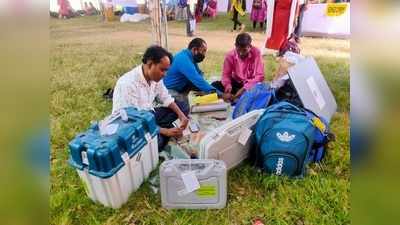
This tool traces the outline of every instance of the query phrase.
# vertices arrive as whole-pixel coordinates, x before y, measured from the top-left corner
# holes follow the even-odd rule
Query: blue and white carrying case
[[[94,123],[87,131],[78,135],[69,143],[70,153],[70,163],[77,171],[84,183],[88,195],[91,199],[109,207],[118,208],[128,200],[130,194],[139,188],[142,183],[157,166],[158,162],[158,149],[157,136],[159,132],[153,113],[145,111],[140,111],[132,107],[127,107],[111,115],[98,123]]]

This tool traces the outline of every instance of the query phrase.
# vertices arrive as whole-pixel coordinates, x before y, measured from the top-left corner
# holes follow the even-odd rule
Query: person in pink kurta
[[[59,10],[59,17],[62,18],[67,18],[71,16],[72,14],[72,12],[70,4],[68,0],[58,0]]]
[[[207,2],[207,6],[205,10],[204,15],[208,17],[215,18],[217,14],[217,0],[210,0]]]
[[[235,101],[237,99],[247,90],[251,89],[256,83],[264,81],[264,66],[261,54],[259,50],[251,45],[251,36],[247,33],[241,33],[236,37],[235,48],[227,53],[224,60],[222,77],[221,81],[215,81],[212,85],[222,92],[229,94],[231,94],[231,101]]]
[[[253,20],[253,31],[256,27],[257,22],[261,23],[260,24],[260,28],[263,29],[264,21],[265,23],[266,17],[267,7],[266,0],[253,0],[253,3],[250,18],[252,22]]]

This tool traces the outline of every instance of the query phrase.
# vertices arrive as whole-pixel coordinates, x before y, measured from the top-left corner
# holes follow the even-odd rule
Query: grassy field
[[[103,23],[97,17],[66,20],[50,20],[50,60],[51,82],[50,109],[51,131],[51,174],[50,219],[51,224],[216,224],[251,224],[255,218],[262,218],[265,224],[290,225],[310,224],[314,225],[331,224],[350,224],[350,211],[349,196],[350,184],[349,121],[349,41],[339,40],[304,38],[302,44],[304,53],[314,55],[334,94],[338,103],[338,113],[334,116],[331,127],[336,136],[336,141],[331,143],[327,158],[319,165],[312,165],[306,178],[301,180],[273,177],[259,172],[246,163],[229,172],[228,181],[228,203],[226,208],[219,210],[166,210],[161,207],[159,194],[154,194],[146,181],[121,209],[113,210],[94,203],[86,196],[83,186],[76,173],[68,164],[68,143],[77,133],[85,130],[91,121],[101,119],[110,112],[112,104],[102,99],[102,93],[108,88],[113,86],[120,75],[128,71],[140,62],[141,54],[150,42],[150,30],[148,21],[137,24]],[[228,32],[232,25],[226,16],[218,16],[216,21],[204,21],[198,28],[207,41],[213,39],[218,34],[235,36]],[[225,51],[217,48],[209,48],[206,60],[200,65],[206,74],[219,74]],[[177,40],[172,49],[174,52],[185,46],[188,42],[180,42],[180,33],[184,33],[184,24],[180,22],[169,23],[171,43]],[[277,65],[272,56],[265,56],[266,79],[270,79]],[[135,36],[120,36],[124,31],[135,31]],[[229,41],[219,44],[233,46]],[[250,33],[255,36],[263,34]]]

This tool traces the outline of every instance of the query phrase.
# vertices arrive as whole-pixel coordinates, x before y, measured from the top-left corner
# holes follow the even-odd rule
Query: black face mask
[[[193,57],[194,61],[197,63],[199,63],[203,61],[205,57],[206,56],[200,53],[197,54],[196,53]]]

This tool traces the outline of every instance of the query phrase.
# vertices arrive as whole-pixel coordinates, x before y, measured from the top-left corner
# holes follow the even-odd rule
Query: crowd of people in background
[[[217,8],[218,4],[217,0],[166,0],[166,11],[168,20],[186,20],[188,16],[193,15],[197,24],[201,21],[204,16],[205,17],[215,19],[217,15]],[[81,10],[74,10],[71,6],[69,0],[58,0],[59,9],[58,13],[51,13],[52,16],[56,16],[60,18],[69,18],[77,16],[88,16],[101,14],[104,9],[105,11],[105,5],[113,0],[108,0],[100,1],[99,9],[96,8],[91,1],[87,2],[84,2]],[[258,22],[260,24],[260,28],[263,29],[265,24],[267,8],[267,0],[253,0],[251,8],[250,18],[253,23],[253,29],[255,29]],[[244,29],[243,25],[239,20],[239,16],[245,16],[246,8],[246,0],[228,0],[228,11],[232,16],[232,20],[234,23],[233,30],[239,27],[239,31]],[[301,2],[304,2],[311,4],[320,3],[331,3],[350,2],[350,0],[299,0],[299,6],[305,4]],[[189,9],[191,4],[194,6],[192,11]]]
[[[186,35],[190,37],[195,36],[196,24],[202,22],[203,16],[214,20],[217,16],[218,0],[166,0],[166,15],[168,20],[177,20],[186,21]],[[104,0],[100,1],[99,9],[96,8],[91,1],[83,3],[82,10],[74,10],[71,6],[69,0],[58,0],[59,9],[58,13],[51,13],[51,16],[65,19],[77,16],[88,16],[102,14],[103,18],[108,17],[113,17],[115,13],[115,9],[111,0]],[[252,32],[257,30],[266,32],[267,13],[268,7],[267,0],[253,0],[250,7],[250,20],[252,24]],[[233,23],[231,32],[239,31],[239,33],[244,32],[245,28],[245,24],[241,21],[246,15],[246,0],[228,0],[228,5],[227,10]],[[295,42],[299,43],[299,38],[301,34],[301,26],[304,13],[308,8],[308,4],[323,3],[327,3],[350,2],[350,0],[297,0],[297,8],[294,23],[294,30],[292,38]],[[275,0],[275,8],[286,8],[290,11],[290,5],[293,0]],[[271,39],[269,44],[275,46],[275,49],[279,48],[284,40],[276,39]],[[273,15],[274,19],[281,21],[281,19],[288,20],[288,15],[282,15],[280,19],[279,13]],[[277,29],[287,29],[281,24],[288,24],[284,21],[279,24]],[[279,43],[272,43],[274,40],[280,40]],[[285,35],[284,32],[276,32]]]
[[[92,2],[86,3],[88,2],[84,2],[84,7],[85,15],[89,16],[94,15],[98,15],[99,13],[98,11],[94,6]]]
[[[84,2],[83,8],[80,10],[75,10],[71,5],[70,1],[68,0],[58,0],[57,3],[59,7],[58,13],[56,12],[50,12],[50,16],[62,19],[67,19],[79,16],[88,16],[97,15],[101,14],[102,9],[97,9],[93,4],[92,2]]]

